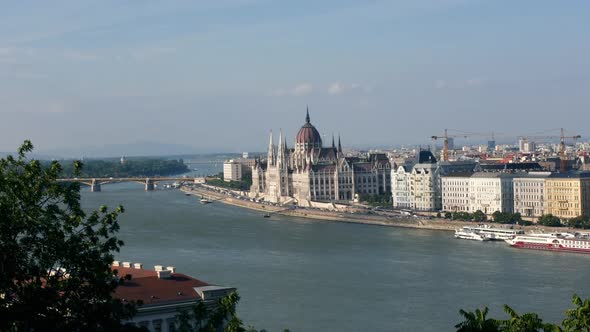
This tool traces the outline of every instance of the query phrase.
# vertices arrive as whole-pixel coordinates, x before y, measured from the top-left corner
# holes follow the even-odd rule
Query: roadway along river
[[[502,243],[484,243],[454,239],[449,232],[417,230],[299,219],[275,216],[267,220],[259,213],[217,203],[200,205],[197,197],[189,197],[176,190],[144,192],[141,185],[129,183],[104,185],[101,193],[91,193],[84,187],[82,196],[84,208],[96,208],[102,204],[112,208],[122,203],[127,211],[121,218],[120,236],[126,243],[117,259],[143,263],[148,269],[157,264],[176,266],[178,271],[212,283],[237,287],[242,298],[238,311],[245,324],[280,332],[286,327],[294,331],[451,331],[459,320],[458,309],[490,306],[493,317],[504,317],[500,307],[505,303],[512,305],[518,312],[533,311],[540,313],[546,321],[560,322],[574,292],[589,298],[590,255],[573,254],[513,249]]]

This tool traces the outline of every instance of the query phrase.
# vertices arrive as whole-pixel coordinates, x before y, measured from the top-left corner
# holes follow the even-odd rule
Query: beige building
[[[590,172],[583,173],[575,173],[555,174],[545,180],[545,185],[546,195],[545,214],[551,214],[560,218],[568,219],[583,215],[590,215]]]
[[[224,173],[224,181],[241,181],[242,177],[242,164],[234,160],[231,160],[224,162],[224,167],[223,165]]]
[[[520,213],[522,217],[541,217],[545,212],[545,203],[546,199],[545,180],[552,174],[549,172],[531,172],[531,173],[520,175],[513,180],[514,186],[514,213]]]
[[[475,212],[470,210],[469,197],[469,188],[470,178],[473,173],[458,173],[453,175],[443,176],[441,180],[442,185],[442,210],[450,212]]]

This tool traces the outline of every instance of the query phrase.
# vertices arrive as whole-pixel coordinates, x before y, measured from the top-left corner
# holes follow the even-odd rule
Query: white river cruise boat
[[[464,231],[473,232],[483,235],[491,240],[504,241],[512,238],[518,235],[524,235],[525,233],[524,231],[519,229],[499,228],[493,228],[487,225],[481,225],[476,227],[470,226],[464,226],[463,229]]]
[[[484,241],[489,241],[490,239],[484,235],[475,232],[462,229],[456,229],[455,232],[455,238],[471,240]]]
[[[511,239],[505,241],[513,247],[518,248],[533,249],[542,250],[561,251],[583,253],[590,254],[590,236],[587,234],[555,233],[546,234],[544,233],[530,233],[532,234],[519,235]]]

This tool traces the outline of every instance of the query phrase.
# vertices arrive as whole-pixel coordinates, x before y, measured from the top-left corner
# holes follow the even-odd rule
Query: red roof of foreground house
[[[195,291],[194,287],[208,286],[209,284],[186,275],[178,273],[171,273],[168,278],[158,278],[158,272],[153,270],[139,269],[128,267],[116,266],[112,266],[112,270],[118,270],[118,276],[122,278],[127,275],[131,275],[131,280],[127,280],[115,290],[114,297],[124,300],[131,301],[143,300],[144,306],[164,304],[201,299],[201,296]]]

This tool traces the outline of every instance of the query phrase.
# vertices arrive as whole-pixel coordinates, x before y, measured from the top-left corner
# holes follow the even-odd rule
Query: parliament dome
[[[304,144],[316,146],[321,147],[322,143],[320,134],[316,128],[312,125],[310,121],[309,112],[307,111],[305,123],[301,128],[298,133],[296,137],[296,144]]]

